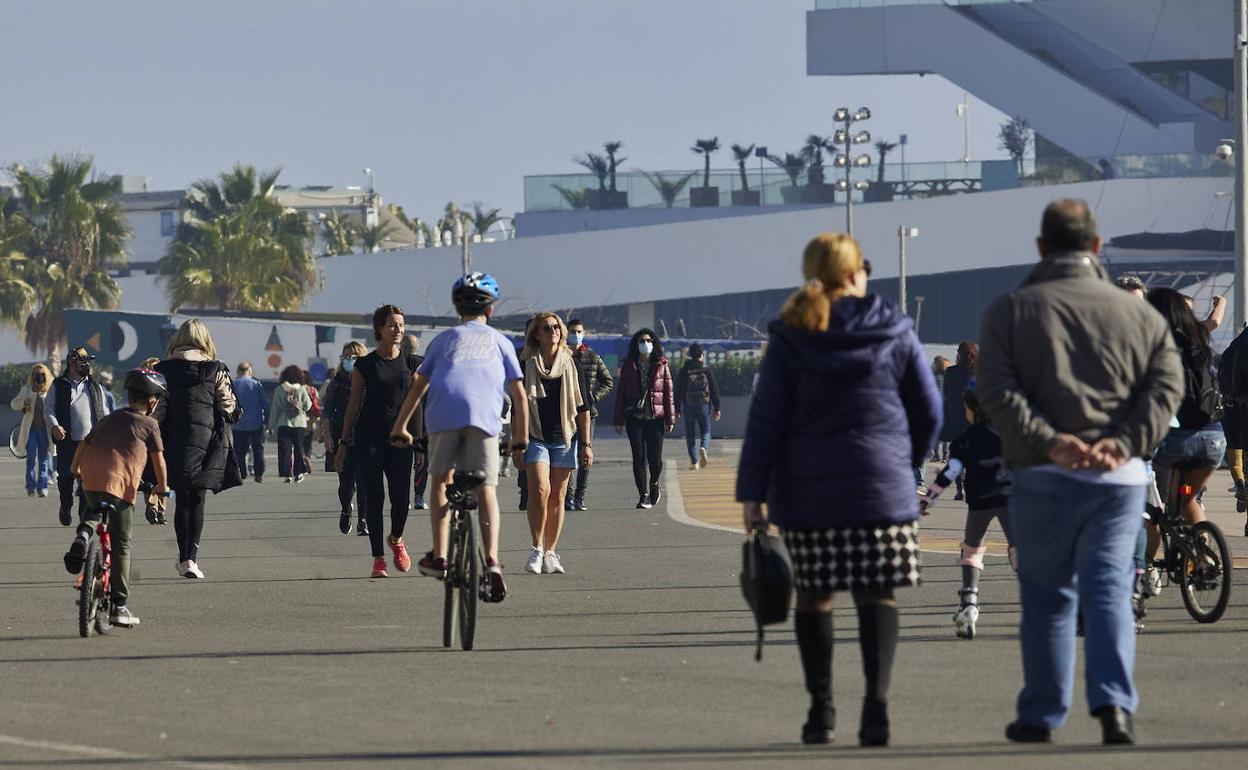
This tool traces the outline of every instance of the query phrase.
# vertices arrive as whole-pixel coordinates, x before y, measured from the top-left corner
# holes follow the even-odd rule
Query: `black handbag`
[[[780,537],[766,532],[764,528],[757,528],[750,531],[742,547],[742,568],[740,578],[743,594],[754,615],[757,627],[757,641],[755,659],[761,660],[765,626],[787,621],[793,590],[793,579],[791,562]]]

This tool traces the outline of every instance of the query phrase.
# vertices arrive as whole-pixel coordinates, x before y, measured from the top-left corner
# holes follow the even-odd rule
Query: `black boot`
[[[806,723],[802,727],[801,739],[804,744],[824,744],[834,739],[835,711],[832,705],[831,686],[831,660],[833,648],[832,617],[830,612],[820,613],[800,613],[795,613],[795,627],[807,690],[811,697],[811,702]]]
[[[956,491],[954,499],[956,501],[962,501],[965,499],[964,490],[964,480],[962,475],[960,475],[955,479]]]
[[[1236,511],[1242,513],[1248,512],[1248,487],[1243,480],[1234,480],[1236,500]]]
[[[1114,706],[1104,706],[1096,710],[1093,715],[1099,718],[1102,727],[1103,745],[1127,745],[1134,744],[1133,726],[1131,713],[1122,708]]]
[[[887,711],[887,697],[898,634],[898,611],[895,605],[871,603],[857,605],[859,624],[859,639],[866,684],[859,737],[860,746],[886,746],[891,735]]]
[[[369,536],[369,531],[366,520],[362,515],[357,520],[357,536]]]

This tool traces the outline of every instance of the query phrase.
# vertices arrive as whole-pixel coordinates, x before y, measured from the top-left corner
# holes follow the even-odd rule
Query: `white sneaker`
[[[1161,574],[1157,568],[1153,566],[1149,566],[1145,569],[1143,585],[1147,594],[1152,597],[1159,596],[1161,589]]]
[[[709,461],[707,450],[703,447],[699,447],[699,467],[704,468]]]
[[[956,635],[961,638],[968,639],[973,639],[976,633],[976,626],[979,615],[979,610],[977,606],[973,605],[967,605],[959,610],[954,616]]]
[[[700,469],[700,465],[696,462],[691,464],[689,470],[692,471],[696,471]]]
[[[553,551],[547,551],[544,555],[542,563],[542,572],[548,574],[565,574],[565,570],[561,563],[560,557]]]
[[[295,476],[294,481],[296,483],[301,483],[305,478],[307,474],[300,473]]]
[[[140,619],[132,614],[128,607],[123,606],[114,608],[110,614],[109,621],[111,625],[129,628],[140,624]]]
[[[184,562],[185,570],[182,574],[183,577],[190,579],[204,579],[204,574],[193,559]]]
[[[525,566],[525,571],[534,574],[541,574],[543,565],[543,552],[541,548],[537,547],[533,547]]]

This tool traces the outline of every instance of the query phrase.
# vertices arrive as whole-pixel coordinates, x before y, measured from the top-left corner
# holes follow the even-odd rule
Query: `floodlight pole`
[[[1234,333],[1238,334],[1248,316],[1248,262],[1245,240],[1248,235],[1248,78],[1248,0],[1236,0],[1236,16],[1234,45],[1235,89],[1235,109],[1237,117],[1235,152],[1235,224],[1234,321]]]

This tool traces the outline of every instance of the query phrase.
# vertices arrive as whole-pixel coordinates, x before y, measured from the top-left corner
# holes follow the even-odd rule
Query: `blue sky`
[[[446,201],[482,201],[510,212],[522,209],[524,174],[575,172],[569,158],[613,138],[625,141],[626,168],[696,168],[701,162],[688,148],[696,138],[718,135],[722,143],[764,143],[773,153],[797,149],[807,133],[832,133],[831,114],[836,106],[870,105],[875,115],[868,127],[877,138],[909,134],[907,160],[950,160],[962,156],[963,127],[954,110],[962,91],[938,77],[813,78],[805,76],[804,17],[814,0],[373,0],[365,4],[316,0],[218,0],[205,4],[78,1],[4,4],[0,12],[5,41],[6,87],[0,114],[0,164],[36,162],[54,152],[90,152],[104,172],[149,176],[153,189],[179,188],[241,161],[281,169],[288,184],[367,184],[360,168],[373,167],[379,193],[416,216],[437,217]],[[1002,115],[972,98],[972,157],[1002,157],[994,139]],[[713,158],[715,167],[728,167],[731,156],[725,151]]]

